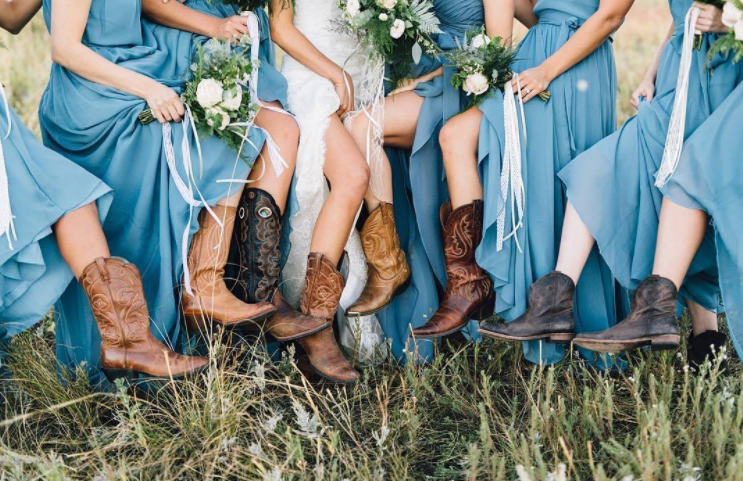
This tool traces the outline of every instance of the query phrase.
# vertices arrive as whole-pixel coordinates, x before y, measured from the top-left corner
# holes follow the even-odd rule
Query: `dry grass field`
[[[688,370],[683,347],[678,353],[640,353],[628,359],[628,368],[620,373],[598,373],[573,358],[549,368],[524,364],[518,346],[487,341],[479,345],[447,344],[432,365],[399,367],[390,363],[367,368],[358,386],[347,389],[325,384],[309,385],[297,372],[287,354],[279,363],[271,363],[260,343],[236,343],[220,345],[210,370],[197,381],[158,385],[148,397],[122,386],[114,393],[93,393],[83,378],[59,380],[54,364],[53,323],[49,319],[13,341],[9,361],[14,378],[0,382],[0,480],[205,480],[404,480],[408,479],[692,481],[697,480],[743,480],[743,389],[737,359],[726,374],[713,365],[699,376]],[[49,70],[48,37],[39,18],[19,37],[1,36],[0,75],[18,112],[32,128],[37,129],[36,107]],[[633,113],[628,100],[666,29],[669,16],[665,0],[639,0],[615,40],[620,85],[619,102],[621,121]]]

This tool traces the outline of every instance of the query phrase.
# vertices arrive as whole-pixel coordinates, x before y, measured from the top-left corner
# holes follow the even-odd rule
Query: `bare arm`
[[[513,34],[513,27],[515,12],[515,0],[483,0],[485,19],[485,25],[487,34],[492,38],[500,37],[500,38],[510,42]]]
[[[222,39],[239,41],[247,32],[247,18],[239,16],[233,16],[221,19],[196,10],[177,1],[157,0],[142,0],[143,11],[146,17],[159,24],[169,27],[209,37]]]
[[[657,75],[662,54],[675,29],[675,23],[672,21],[666,36],[659,46],[655,53],[652,61],[641,83],[633,93],[631,97],[631,102],[635,109],[639,107],[641,97],[647,99],[645,100],[650,101],[654,98],[655,88],[655,82]]]
[[[274,3],[270,19],[270,24],[273,41],[295,60],[314,72],[318,75],[327,79],[333,83],[341,101],[341,106],[338,112],[341,116],[354,109],[353,84],[349,75],[344,72],[342,68],[327,57],[312,44],[293,24],[294,10],[291,6],[283,6],[284,0],[270,0]]]
[[[597,49],[621,24],[628,11],[632,6],[635,0],[601,0],[599,8],[577,31],[565,44],[539,66],[520,73],[523,101],[527,101],[547,89],[552,81],[581,61]],[[516,83],[514,78],[514,86],[516,89]]]
[[[538,18],[533,13],[535,3],[531,0],[516,0],[515,5],[515,18],[521,23],[528,28],[533,27],[538,22]]]
[[[162,122],[180,119],[184,112],[184,108],[176,92],[152,79],[117,65],[105,59],[83,44],[82,40],[89,14],[92,0],[53,0],[52,5],[52,58],[54,62],[88,80],[126,92],[144,99],[153,111],[158,121]]]
[[[0,1],[0,27],[15,35],[21,31],[40,9],[42,4],[42,0],[14,0],[10,1]]]

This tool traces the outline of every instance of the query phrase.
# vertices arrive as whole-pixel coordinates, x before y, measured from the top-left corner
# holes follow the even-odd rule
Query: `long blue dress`
[[[683,39],[684,20],[693,0],[673,0],[669,2],[676,28],[673,36],[663,51],[655,86],[656,94],[652,102],[642,102],[636,116],[626,122],[621,129],[577,158],[559,174],[567,188],[569,199],[597,242],[602,256],[618,282],[628,289],[635,289],[638,283],[651,273],[655,252],[658,223],[663,195],[655,185],[655,175],[661,164],[669,122],[674,103]],[[725,99],[741,79],[741,67],[719,56],[710,62],[707,53],[717,35],[705,35],[702,49],[694,52],[690,72],[685,137],[694,132]],[[692,300],[710,310],[717,310],[720,298],[713,237],[710,232],[692,265],[681,293],[683,298]]]
[[[402,359],[404,348],[417,352],[419,360],[430,359],[434,344],[427,340],[419,340],[416,347],[409,342],[410,329],[423,325],[438,309],[438,287],[446,284],[446,273],[443,255],[443,237],[438,214],[439,208],[449,197],[443,165],[443,158],[439,143],[439,133],[445,122],[462,110],[467,101],[466,96],[452,86],[451,79],[456,71],[449,65],[443,65],[445,74],[418,86],[414,92],[424,99],[419,118],[412,150],[387,149],[393,172],[395,216],[402,247],[411,266],[411,286],[394,300],[392,305],[377,315],[387,338],[392,340],[392,353]],[[481,30],[484,23],[483,0],[434,0],[435,13],[440,20],[443,33],[435,36],[440,49],[449,50],[456,48],[456,39],[462,40],[466,32]],[[431,72],[442,66],[442,59],[425,55],[419,64],[413,66],[411,77],[416,78]],[[476,324],[472,323],[467,332],[477,334]]]
[[[485,194],[484,237],[477,253],[477,262],[493,277],[496,293],[496,314],[507,321],[512,321],[525,312],[528,306],[529,289],[533,282],[554,269],[558,252],[566,201],[565,192],[556,174],[578,155],[615,130],[616,76],[611,40],[607,40],[587,57],[549,84],[551,98],[547,103],[537,98],[524,104],[527,128],[526,146],[522,146],[522,172],[526,193],[524,227],[518,231],[518,241],[524,252],[519,251],[513,239],[506,240],[501,251],[497,251],[497,219],[501,209],[506,208],[506,225],[511,226],[510,208],[501,202],[500,176],[505,142],[503,107],[503,96],[500,92],[485,101],[480,108],[484,115],[481,123],[479,149],[480,169]],[[599,8],[599,0],[538,0],[534,12],[540,21],[527,34],[519,46],[512,70],[520,72],[539,65],[567,42],[577,30]],[[614,324],[622,304],[616,295],[610,272],[594,251],[588,262],[576,292],[576,328],[579,332],[605,329]],[[548,364],[558,362],[564,355],[564,346],[537,341],[524,343],[524,356],[531,362]],[[593,359],[592,353],[584,353],[589,358]]]
[[[740,120],[743,116],[743,85],[739,85],[715,111],[686,141],[677,170],[662,190],[664,196],[683,207],[705,211],[712,217],[721,291],[731,338],[739,357],[743,358],[743,221],[741,217],[743,210],[743,164],[741,154]]]
[[[103,182],[72,162],[43,146],[25,126],[14,111],[10,110],[11,124],[5,113],[5,101],[0,99],[0,140],[5,160],[11,208],[14,219],[15,236],[0,236],[0,369],[5,355],[3,348],[13,336],[32,326],[43,318],[74,278],[73,274],[62,258],[51,228],[64,215],[96,201],[101,222],[105,219],[112,200],[111,190]],[[4,138],[10,127],[10,137]]]
[[[150,310],[153,333],[168,345],[178,348],[181,332],[178,306],[184,256],[192,235],[198,230],[198,213],[202,207],[199,203],[192,208],[176,184],[176,176],[169,168],[163,146],[163,131],[157,123],[142,126],[136,118],[146,106],[143,100],[130,94],[89,81],[58,65],[53,65],[49,84],[42,99],[40,110],[42,133],[46,144],[103,180],[115,190],[116,195],[104,228],[113,255],[124,257],[138,266],[143,276],[144,289]],[[97,53],[116,64],[178,89],[186,79],[195,42],[187,39],[176,45],[163,43],[152,25],[141,21],[141,0],[93,0],[82,42]],[[92,383],[103,381],[99,368],[99,335],[86,298],[78,285],[71,285],[57,307],[57,354],[61,364],[72,367],[85,362]],[[189,202],[204,200],[210,206],[234,192],[235,185],[217,181],[247,178],[250,169],[247,163],[236,160],[236,153],[214,137],[200,139],[204,163],[199,163],[193,134],[189,132],[186,146],[193,163],[193,196]],[[188,179],[181,149],[185,135],[180,124],[173,124],[172,134],[177,156],[173,168],[182,179]],[[49,26],[51,18],[51,0],[44,0],[44,15]]]

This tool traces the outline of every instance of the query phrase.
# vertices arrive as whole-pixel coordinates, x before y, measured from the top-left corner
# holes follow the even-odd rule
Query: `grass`
[[[83,374],[56,376],[52,320],[48,320],[13,340],[9,362],[15,376],[0,388],[0,480],[117,480],[148,479],[353,480],[387,479],[548,480],[743,480],[743,385],[737,359],[725,374],[715,364],[698,376],[687,368],[683,348],[677,353],[640,352],[629,360],[624,373],[599,373],[572,358],[552,368],[523,363],[519,345],[486,341],[480,345],[446,344],[431,365],[400,367],[387,363],[365,369],[362,382],[352,388],[308,383],[293,366],[291,352],[273,364],[259,343],[226,343],[215,346],[211,368],[196,380],[161,384],[148,396],[121,387],[113,393],[93,393]],[[1,37],[9,48],[0,52],[0,75],[21,117],[36,130],[36,107],[48,70],[48,39],[39,19],[18,38]],[[663,0],[640,0],[616,40],[618,69],[620,76],[620,119],[631,114],[627,96],[642,75],[668,20]]]

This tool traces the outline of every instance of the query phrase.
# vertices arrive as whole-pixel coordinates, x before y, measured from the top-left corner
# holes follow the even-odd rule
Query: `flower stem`
[[[139,122],[143,125],[146,125],[155,121],[155,118],[151,110],[152,109],[146,109],[139,114],[138,118]]]

